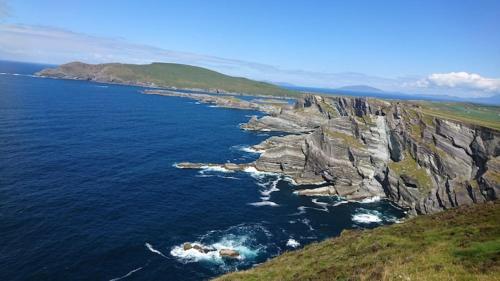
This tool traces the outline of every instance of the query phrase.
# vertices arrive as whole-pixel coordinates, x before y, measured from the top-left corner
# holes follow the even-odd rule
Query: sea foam
[[[294,239],[291,238],[287,241],[286,246],[294,248],[296,248],[300,246],[300,243]]]
[[[167,258],[163,253],[158,250],[157,250],[154,248],[153,247],[151,244],[147,243],[145,243],[145,245],[148,249],[150,251],[163,257]]]
[[[111,279],[108,281],[116,281],[126,278],[130,276],[134,273],[143,269],[143,267],[139,267],[139,268],[134,269],[130,271],[126,274],[120,277]]]

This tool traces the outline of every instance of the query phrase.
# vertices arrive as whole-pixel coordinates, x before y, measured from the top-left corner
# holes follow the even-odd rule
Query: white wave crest
[[[311,200],[313,203],[319,206],[321,206],[321,209],[318,209],[326,212],[329,212],[328,206],[329,204],[325,202],[320,202],[318,198],[315,198]]]
[[[228,176],[224,176],[218,175],[217,177],[226,179],[241,180],[240,178],[236,177]]]
[[[333,207],[339,206],[340,205],[349,203],[349,201],[345,200],[341,200],[343,201],[339,201],[332,204]]]
[[[268,182],[267,185],[268,189],[261,190],[261,195],[266,196],[270,196],[270,194],[274,192],[279,191],[278,187],[277,189],[277,184],[278,184],[280,179],[278,177],[277,179],[271,182],[270,181],[270,186]]]
[[[249,203],[249,205],[256,206],[256,207],[265,206],[277,207],[280,205],[276,203],[271,201],[263,201],[259,202]]]
[[[314,231],[314,229],[311,225],[311,221],[309,219],[305,218],[303,219],[301,219],[300,222],[301,222],[308,227],[310,231]]]
[[[306,208],[308,207],[304,206],[300,206],[298,207],[297,208],[298,212],[291,214],[291,216],[296,216],[301,215],[306,213]]]
[[[261,154],[265,152],[264,150],[257,150],[251,147],[242,147],[240,150],[244,152],[257,154]]]
[[[298,185],[296,181],[292,178],[288,176],[284,176],[286,177],[283,177],[284,181],[285,181],[289,183],[292,185],[296,186]]]
[[[300,246],[300,243],[294,239],[291,238],[287,241],[286,246],[288,246],[294,248],[296,248]]]
[[[375,197],[368,198],[362,199],[364,200],[359,201],[359,203],[364,203],[362,204],[371,203],[378,202],[382,199],[381,198],[380,196],[373,196]]]
[[[149,250],[152,252],[157,254],[163,257],[167,258],[163,253],[158,250],[156,250],[156,249],[152,247],[152,245],[146,242],[145,245],[148,249]]]
[[[355,222],[363,224],[379,223],[382,222],[382,214],[379,212],[375,210],[368,210],[360,208],[356,210],[356,213],[352,215],[352,220]]]
[[[279,174],[271,172],[265,172],[257,170],[255,167],[248,167],[243,170],[243,171],[250,174],[253,177],[255,177],[259,179],[265,176],[278,176]]]
[[[389,214],[384,214],[376,210],[370,210],[362,208],[358,208],[355,213],[356,214],[352,215],[352,220],[357,223],[365,224],[378,223],[397,223],[401,222],[399,219]]]
[[[193,248],[186,250],[185,251],[183,245],[179,245],[172,248],[170,252],[171,255],[179,259],[183,262],[197,262],[203,260],[217,262],[222,261],[218,251],[214,249],[215,250],[205,253]],[[207,248],[210,246],[206,246],[200,243],[190,243],[194,246],[199,246],[203,248]]]
[[[202,174],[206,172],[219,172],[226,173],[233,172],[227,169],[222,166],[218,165],[213,165],[211,166],[201,166],[200,169],[201,169],[200,172]]]
[[[138,267],[140,268],[137,268],[120,277],[111,279],[108,281],[116,281],[126,278],[130,276],[134,273],[138,271],[143,269],[143,267]]]
[[[235,227],[223,232],[215,231],[210,231],[206,236],[201,237],[201,241],[190,242],[191,246],[198,246],[207,251],[200,251],[193,248],[184,251],[184,244],[174,246],[170,252],[173,257],[177,258],[180,262],[185,263],[199,262],[204,261],[222,265],[224,264],[224,258],[220,256],[219,251],[223,249],[228,249],[237,251],[239,254],[237,260],[241,261],[254,259],[264,247],[262,245],[255,245],[252,236],[257,229],[245,227]],[[222,235],[218,240],[214,240],[212,236]]]
[[[365,224],[382,222],[382,219],[376,215],[370,214],[355,214],[354,216],[353,214],[352,220],[357,222]]]

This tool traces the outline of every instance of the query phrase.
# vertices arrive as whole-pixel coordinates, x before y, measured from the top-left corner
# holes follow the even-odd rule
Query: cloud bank
[[[107,38],[88,35],[50,27],[23,25],[0,25],[0,58],[27,61],[59,64],[77,60],[89,63],[117,62],[130,63],[170,62],[188,64],[210,68],[230,75],[243,76],[255,79],[267,81],[287,82],[303,86],[336,87],[364,82],[375,84],[380,87],[385,87],[392,83],[389,79],[380,78],[357,73],[337,73],[333,74],[299,70],[286,70],[270,65],[220,57],[167,50],[147,45],[135,44],[120,38]]]
[[[500,91],[500,79],[491,78],[487,78],[483,77],[478,74],[463,72],[453,72],[449,73],[440,73],[432,74],[426,78],[418,81],[415,85],[422,87],[434,87],[457,88],[468,88],[472,90],[491,92],[496,92]]]
[[[367,85],[389,91],[396,91],[416,94],[437,95],[446,95],[462,97],[476,97],[491,96],[500,93],[500,79],[486,78],[465,72],[442,73],[432,74],[427,77],[408,77],[386,78],[358,73],[330,73],[300,70],[283,69],[272,65],[191,53],[168,50],[148,45],[132,43],[122,38],[113,38],[94,36],[52,27],[15,24],[0,24],[0,59],[60,64],[72,61],[81,61],[89,63],[119,62],[140,64],[155,62],[170,62],[194,65],[209,68],[229,75],[242,76],[262,81],[285,82],[301,86],[334,88],[351,85]],[[0,5],[0,19],[2,14],[2,5]]]

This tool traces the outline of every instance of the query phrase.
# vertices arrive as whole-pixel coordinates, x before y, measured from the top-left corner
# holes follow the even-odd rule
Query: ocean
[[[386,201],[375,199],[362,202],[349,202],[333,197],[301,197],[294,194],[295,187],[281,175],[259,173],[254,171],[230,173],[220,169],[184,170],[176,168],[174,164],[182,161],[223,163],[229,161],[239,163],[250,162],[259,156],[248,147],[280,133],[245,132],[239,129],[239,125],[260,112],[219,108],[182,98],[140,94],[142,88],[80,81],[50,79],[33,77],[33,73],[46,66],[0,61],[0,280],[206,280],[229,271],[247,269],[284,252],[300,248],[310,243],[339,235],[343,229],[369,228],[396,222],[404,216],[404,212]],[[213,249],[230,248],[240,251],[241,259],[231,260],[221,259],[216,252],[202,254],[194,250],[183,251],[184,242],[197,243]]]

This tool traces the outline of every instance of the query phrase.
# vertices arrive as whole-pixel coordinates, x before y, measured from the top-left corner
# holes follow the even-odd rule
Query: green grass
[[[469,124],[477,125],[494,129],[500,130],[500,106],[494,106],[480,105],[468,103],[433,102],[418,102],[421,106],[420,110],[425,114],[446,119],[458,121]]]
[[[363,143],[359,140],[353,136],[340,132],[328,129],[329,128],[324,128],[324,131],[327,136],[334,139],[339,139],[346,145],[350,147],[354,147],[360,149],[365,147]]]
[[[416,180],[418,189],[422,191],[426,192],[430,190],[432,186],[431,179],[430,177],[424,168],[419,167],[416,161],[409,153],[405,153],[404,159],[398,162],[392,162],[388,164],[389,168],[397,174],[400,175],[405,175],[415,180]]]
[[[194,66],[180,64],[166,63],[154,63],[146,65],[141,65],[112,63],[108,64],[96,65],[101,74],[109,75],[117,80],[130,81],[144,83],[154,83],[157,87],[196,88],[208,90],[213,90],[217,89],[231,92],[260,95],[291,96],[299,96],[300,93],[282,88],[272,84],[263,82],[256,81],[245,78],[228,76],[208,69]],[[97,71],[94,69],[86,68],[90,66],[82,63],[70,63],[60,67],[69,66],[65,69],[70,69],[76,73],[82,73],[79,71]]]
[[[345,231],[338,237],[309,245],[300,250],[286,253],[247,271],[237,272],[222,276],[217,280],[352,280],[500,280],[500,203],[490,203],[450,210],[434,215],[416,217],[402,223],[364,231],[354,230]]]
[[[434,143],[424,143],[430,150],[438,155],[442,158],[448,157],[448,154],[440,148],[436,147]]]

